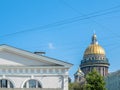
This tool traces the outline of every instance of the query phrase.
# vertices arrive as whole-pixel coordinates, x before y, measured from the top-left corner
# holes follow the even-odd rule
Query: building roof
[[[68,68],[70,68],[73,64],[60,60],[56,59],[41,55],[38,55],[31,52],[16,48],[16,47],[11,46],[3,44],[1,45],[0,46],[0,51],[6,51],[10,53],[12,53],[18,55],[22,57],[31,58],[34,60],[40,61],[46,63],[54,63],[54,64]]]

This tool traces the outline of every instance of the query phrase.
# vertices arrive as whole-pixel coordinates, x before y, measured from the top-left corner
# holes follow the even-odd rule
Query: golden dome
[[[74,75],[77,75],[84,76],[84,73],[81,71],[80,66],[77,71]]]
[[[97,37],[95,33],[92,37],[92,42],[90,46],[87,46],[89,47],[85,50],[84,55],[93,54],[100,54],[105,55],[105,52],[103,48],[99,45],[97,41]]]
[[[92,44],[85,50],[84,55],[93,54],[101,54],[105,55],[105,51],[104,50],[100,45],[96,44]]]

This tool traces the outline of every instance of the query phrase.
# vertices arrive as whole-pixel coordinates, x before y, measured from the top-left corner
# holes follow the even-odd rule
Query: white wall
[[[23,88],[24,83],[28,80],[33,79],[38,80],[41,84],[43,89],[44,88],[61,88],[62,84],[62,80],[60,80],[61,76],[38,76],[36,77],[32,76],[34,77],[28,76],[3,76],[5,77],[0,77],[0,79],[7,79],[11,81],[15,87],[16,88]]]

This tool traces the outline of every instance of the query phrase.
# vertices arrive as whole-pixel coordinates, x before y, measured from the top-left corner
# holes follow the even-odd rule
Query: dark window
[[[0,87],[3,88],[13,88],[13,85],[9,80],[3,79],[1,80],[0,81]]]
[[[23,87],[26,88],[41,88],[41,83],[40,85],[39,81],[35,80],[30,80],[26,82],[25,83]]]

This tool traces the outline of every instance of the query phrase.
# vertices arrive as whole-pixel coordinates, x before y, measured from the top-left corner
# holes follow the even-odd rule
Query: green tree
[[[105,86],[105,82],[103,77],[95,70],[97,69],[93,69],[92,71],[87,74],[85,78],[86,78],[85,90],[106,90]]]
[[[69,83],[69,90],[83,90],[83,85],[79,85],[81,84],[79,83],[73,82],[75,83]]]

